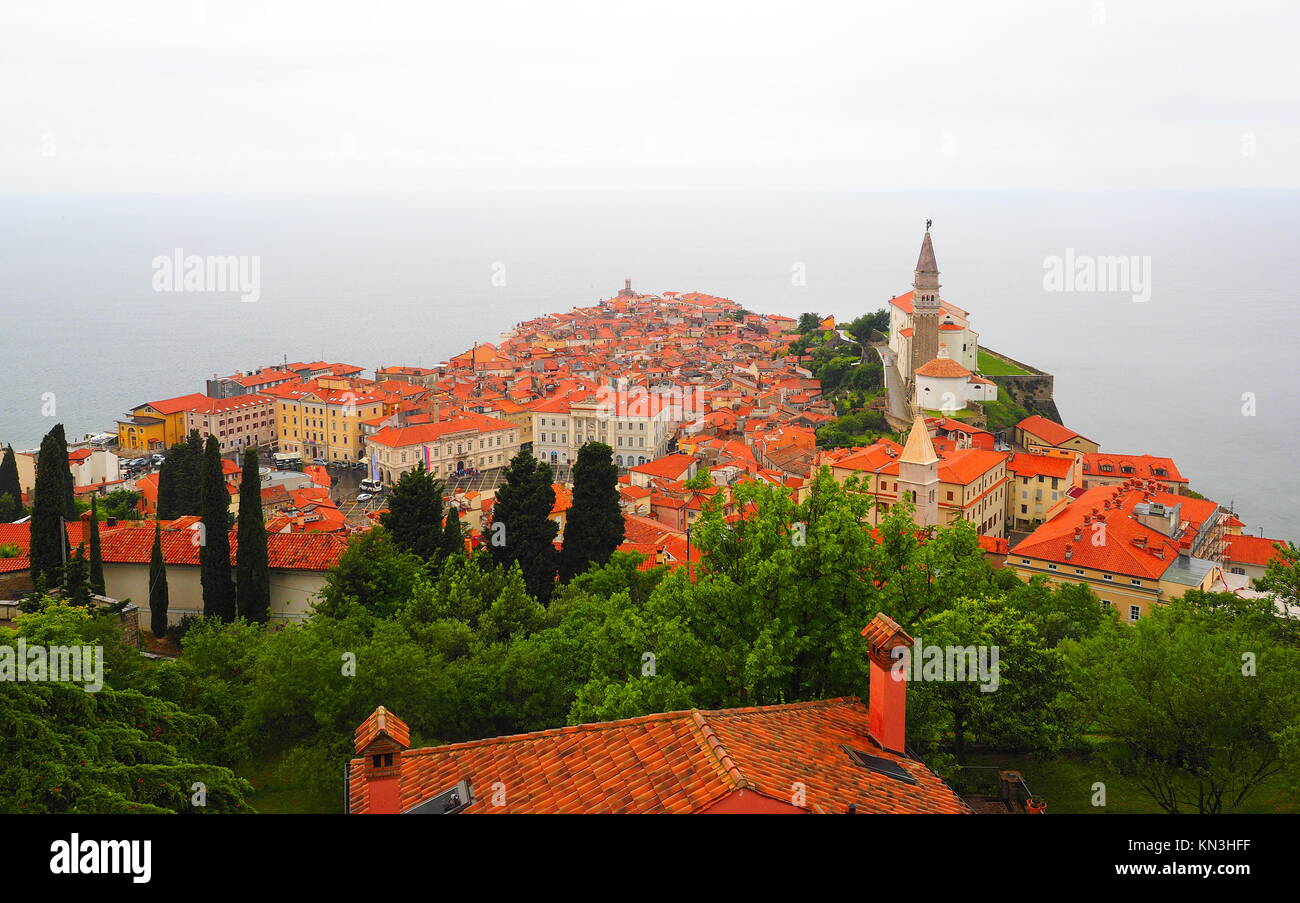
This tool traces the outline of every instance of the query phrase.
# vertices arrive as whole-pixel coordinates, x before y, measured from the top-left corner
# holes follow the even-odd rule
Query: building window
[[[1140,607],[1136,605],[1129,605],[1129,620],[1134,623],[1140,619]]]
[[[1113,580],[1113,576],[1109,574],[1104,574],[1103,577],[1105,580],[1109,581]]]

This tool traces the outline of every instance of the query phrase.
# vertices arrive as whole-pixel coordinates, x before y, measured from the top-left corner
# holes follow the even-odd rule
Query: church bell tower
[[[939,275],[930,233],[930,225],[928,220],[917,265],[914,273],[912,315],[913,335],[911,345],[910,374],[937,356],[939,345],[938,337],[940,288]]]

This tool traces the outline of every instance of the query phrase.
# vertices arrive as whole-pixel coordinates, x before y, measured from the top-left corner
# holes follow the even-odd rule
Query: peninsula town
[[[907,682],[887,679],[891,653],[951,629],[955,622],[926,620],[963,597],[984,634],[1005,614],[980,607],[981,588],[1012,594],[1042,632],[1033,655],[1056,655],[1059,642],[1094,643],[1105,629],[1132,636],[1189,598],[1295,618],[1294,598],[1277,589],[1297,566],[1291,537],[1261,537],[1221,501],[1204,497],[1163,447],[1111,447],[1105,435],[1081,435],[1055,407],[1052,376],[984,345],[971,313],[942,294],[934,243],[927,226],[909,287],[878,310],[844,321],[828,313],[758,314],[723,296],[623,287],[597,303],[526,321],[431,368],[392,362],[266,362],[134,404],[109,429],[69,443],[58,426],[40,449],[7,449],[0,473],[0,619],[11,626],[42,615],[61,590],[114,615],[125,644],[178,667],[224,628],[204,625],[204,615],[234,616],[215,603],[208,563],[214,492],[230,523],[221,553],[239,575],[239,613],[293,635],[323,618],[394,617],[444,666],[501,661],[597,610],[589,595],[622,599],[619,611],[601,614],[602,653],[554,642],[567,669],[547,688],[525,679],[429,678],[438,691],[482,710],[473,717],[449,714],[403,686],[421,681],[427,662],[386,688],[351,697],[314,751],[320,772],[348,763],[347,812],[565,811],[721,811],[1042,812],[1047,805],[1013,766],[976,790],[959,777],[975,746],[1006,749],[1006,722],[924,703],[918,724],[938,725],[922,741],[904,718]],[[734,629],[743,654],[709,657],[720,636],[680,626],[708,610],[728,632],[729,588],[766,600],[772,580],[825,599],[782,602],[735,618],[768,622]],[[821,556],[866,556],[871,576],[847,589],[770,546],[772,534]],[[72,501],[55,514],[67,538],[55,570],[42,564],[36,548],[41,486],[67,485]],[[265,531],[265,610],[245,609],[243,601],[245,518]],[[255,800],[239,769],[257,743],[213,754],[230,807]],[[796,651],[779,667],[761,659],[772,626]],[[527,553],[519,548],[528,510],[553,527]],[[423,538],[408,527],[418,490],[436,513]],[[383,603],[371,567],[408,581]],[[66,457],[68,474],[42,484],[50,446]],[[1055,691],[1028,701],[991,693],[1036,714],[1054,706]],[[58,811],[59,790],[32,788],[37,811]],[[1167,811],[1186,811],[1186,788],[1156,798]],[[440,561],[411,578],[398,554]],[[1054,633],[1041,611],[1054,605],[1073,626]],[[569,555],[593,535],[596,510],[606,546]],[[851,513],[852,528],[828,526],[828,508]],[[643,608],[657,611],[659,628],[638,633]],[[1023,681],[1007,663],[1015,642],[1001,637],[1004,671]],[[235,720],[254,734],[251,702]],[[591,664],[625,645],[626,661]],[[354,729],[351,748],[340,754],[340,732]],[[840,594],[869,596],[860,610]]]

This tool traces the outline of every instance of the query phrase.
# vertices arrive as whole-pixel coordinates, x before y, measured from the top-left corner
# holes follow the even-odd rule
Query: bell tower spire
[[[912,308],[912,320],[913,334],[911,348],[911,373],[937,356],[938,350],[938,319],[940,295],[939,274],[930,232],[931,220],[927,220],[920,253],[914,274]]]

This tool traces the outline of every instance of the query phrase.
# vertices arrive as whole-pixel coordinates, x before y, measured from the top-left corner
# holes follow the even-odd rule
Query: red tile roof
[[[1187,478],[1183,477],[1171,458],[1148,455],[1132,455],[1097,453],[1085,453],[1083,461],[1083,474],[1124,479],[1133,478],[1148,479],[1176,483],[1188,483]],[[1110,471],[1103,470],[1104,466],[1110,466]],[[1163,470],[1164,474],[1157,474],[1157,470]],[[1124,471],[1125,466],[1132,470]]]
[[[694,460],[693,456],[682,454],[672,454],[629,469],[633,472],[670,479],[678,479],[687,471]]]
[[[922,762],[880,749],[868,734],[868,708],[858,697],[715,711],[682,711],[406,751],[400,754],[400,807],[404,812],[467,779],[474,791],[468,813],[702,813],[741,791],[749,791],[792,811],[843,813],[852,805],[860,813],[968,813],[967,805]],[[855,764],[844,746],[895,762],[917,782],[913,785]],[[350,812],[367,812],[370,797],[361,759],[353,759],[350,769]],[[370,720],[358,730],[358,742],[376,731]],[[506,790],[493,806],[493,787],[500,783]],[[804,795],[797,808],[791,804],[800,786]]]
[[[1053,445],[1061,445],[1075,438],[1085,438],[1078,433],[1062,425],[1038,415],[1032,415],[1017,423],[1018,428],[1044,440]]]
[[[269,567],[276,569],[322,571],[334,567],[346,548],[346,539],[333,533],[276,533],[267,535]],[[124,563],[149,564],[154,534],[153,526],[120,526],[109,532],[101,531],[101,552],[104,563]],[[169,524],[162,530],[161,540],[165,562],[169,565],[199,565],[199,547],[193,543],[193,535],[188,528]],[[237,551],[237,531],[230,530],[230,540],[232,565]]]
[[[1226,558],[1227,562],[1254,565],[1263,567],[1280,555],[1273,543],[1281,543],[1285,548],[1285,543],[1281,540],[1245,535],[1228,535],[1226,539],[1227,545]]]

